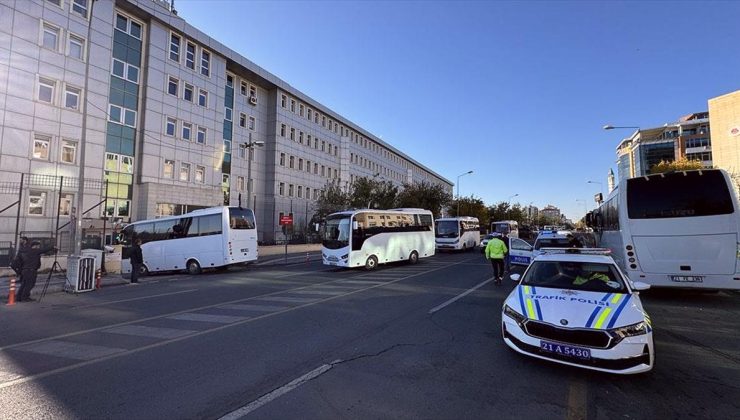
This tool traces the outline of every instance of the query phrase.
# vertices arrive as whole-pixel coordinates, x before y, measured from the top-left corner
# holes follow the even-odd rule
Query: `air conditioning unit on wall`
[[[250,96],[249,99],[250,104],[255,105],[257,104],[257,97],[255,96]]]

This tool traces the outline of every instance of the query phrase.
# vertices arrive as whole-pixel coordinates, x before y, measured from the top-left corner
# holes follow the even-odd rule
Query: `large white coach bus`
[[[480,242],[480,232],[479,221],[476,217],[464,216],[465,217],[443,218],[435,219],[435,228],[436,246],[438,250],[471,250],[476,248]]]
[[[598,246],[611,249],[615,260],[633,281],[642,281],[658,287],[672,287],[722,289],[740,289],[740,218],[738,214],[738,202],[730,177],[722,170],[710,169],[666,173],[628,179],[622,182],[599,208],[587,214],[587,224],[594,229]]]
[[[218,268],[258,260],[257,232],[254,214],[251,209],[236,207],[214,207],[195,211],[178,216],[163,217],[156,219],[140,221],[128,225],[123,229],[119,242],[124,245],[124,258],[127,258],[127,249],[137,238],[142,240],[142,252],[144,261],[141,274],[161,271],[184,270],[191,274],[199,274],[205,268]],[[130,260],[122,259],[122,273],[130,273],[131,269]]]
[[[518,222],[511,220],[504,220],[502,221],[495,221],[491,223],[491,229],[490,233],[502,235],[505,234],[509,237],[515,238],[519,238],[518,229]]]
[[[371,210],[367,209],[334,213],[328,216],[322,226],[322,260],[325,265],[344,267],[364,267],[370,271],[380,264],[406,260],[413,264],[421,258],[432,256],[435,252],[435,239],[432,213],[428,210],[416,209]]]

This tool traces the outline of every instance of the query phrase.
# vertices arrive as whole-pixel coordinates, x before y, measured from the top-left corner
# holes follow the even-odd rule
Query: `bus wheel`
[[[188,274],[195,275],[200,274],[202,271],[201,267],[197,261],[195,260],[189,260],[187,263],[186,267]]]
[[[367,270],[373,270],[377,268],[378,262],[377,258],[373,255],[370,255],[366,261],[365,268]]]
[[[418,255],[417,251],[412,251],[411,255],[410,253],[409,262],[410,264],[414,264],[418,263],[419,256]]]

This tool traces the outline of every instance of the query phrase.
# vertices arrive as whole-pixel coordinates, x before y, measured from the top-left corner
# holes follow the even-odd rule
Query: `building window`
[[[240,127],[246,127],[246,125],[247,117],[245,113],[240,113],[239,124]]]
[[[285,124],[281,124],[280,132],[280,136],[283,137],[285,137],[286,133],[286,126]]]
[[[166,120],[166,126],[165,135],[168,136],[174,137],[176,132],[177,121],[176,119],[171,117],[167,117]]]
[[[311,197],[311,189],[310,187],[306,187],[306,191],[304,192],[306,192],[305,197],[306,199],[310,199]]]
[[[206,144],[207,140],[207,132],[206,128],[202,127],[198,127],[197,130],[197,135],[196,142],[199,144]]]
[[[318,124],[319,122],[319,114],[317,111],[314,115],[314,123]]]
[[[290,111],[294,113],[295,113],[296,100],[291,99],[290,104]]]
[[[186,50],[185,63],[186,67],[192,70],[195,70],[195,64],[196,48],[195,44],[190,42],[186,42]]]
[[[279,165],[281,166],[285,166],[285,157],[286,157],[285,153],[281,153],[280,156]]]
[[[295,160],[294,156],[290,156],[289,159],[289,167],[290,169],[294,169],[294,164]]]
[[[279,194],[280,196],[284,196],[285,183],[281,182],[279,184]]]
[[[208,92],[205,90],[201,89],[200,88],[199,93],[198,105],[205,107],[207,107]]]
[[[248,85],[245,81],[241,81],[240,86],[240,94],[246,96],[248,91]]]
[[[249,87],[249,95],[250,97],[254,97],[256,100],[257,95],[257,91],[255,86],[251,85]]]
[[[281,106],[282,108],[286,108],[286,103],[287,99],[286,95],[282,95],[281,98]]]
[[[321,167],[321,176],[324,177],[325,175],[325,167],[323,164]]]
[[[194,88],[191,84],[184,83],[184,88],[183,97],[186,101],[193,102],[194,98]]]
[[[170,40],[169,59],[179,63],[180,55],[181,37],[173,33],[172,32],[170,36]]]
[[[76,156],[77,142],[68,140],[62,140],[61,151],[61,162],[69,164],[74,164],[76,161]]]
[[[84,18],[87,19],[88,15],[88,0],[72,0],[72,7],[71,9],[73,13],[75,13]]]
[[[295,140],[295,130],[296,129],[292,128],[290,130],[290,140],[296,141]]]
[[[53,103],[54,99],[54,93],[56,82],[50,79],[39,77],[38,94],[38,100],[44,102]]]
[[[245,182],[244,181],[244,177],[240,176],[238,176],[237,179],[237,190],[240,191],[244,191]]]
[[[42,38],[42,45],[43,47],[51,50],[58,51],[59,45],[59,38],[61,30],[57,27],[47,23],[43,23]]]
[[[311,120],[312,116],[312,110],[311,108],[307,108],[307,119],[310,120]]]
[[[72,208],[73,208],[74,196],[73,194],[64,193],[61,197],[59,205],[59,214],[62,216],[70,216]]]
[[[34,137],[33,154],[33,158],[36,159],[49,160],[49,150],[51,141],[51,137],[44,135],[36,134]]]
[[[168,92],[169,94],[177,97],[179,92],[179,81],[176,77],[169,76],[168,79]]]
[[[289,197],[293,197],[294,195],[294,186],[293,184],[289,184],[288,189],[288,195]]]
[[[311,161],[307,160],[306,163],[306,171],[310,173],[311,169]]]
[[[228,121],[232,121],[233,117],[233,109],[228,107],[226,107],[225,110],[225,120]]]
[[[313,169],[313,173],[316,174],[318,174],[318,164],[316,163],[314,163]]]
[[[81,90],[77,88],[69,86],[65,86],[65,107],[71,109],[75,110],[79,110],[80,98],[81,94]]]
[[[299,158],[298,163],[298,170],[303,170],[303,159],[301,158]]]
[[[302,198],[302,188],[303,190],[302,186],[297,186],[297,198]]]
[[[62,0],[48,0],[46,1],[50,2],[59,7],[62,7]]]
[[[136,111],[110,104],[109,107],[109,116],[108,114],[109,121],[114,122],[119,124],[123,124],[135,128],[136,126]]]
[[[182,139],[187,141],[191,141],[192,124],[188,122],[183,122],[182,125]]]
[[[322,116],[322,127],[326,127],[326,117],[324,116]]]
[[[324,152],[326,151],[326,143],[327,142],[323,141],[321,143],[321,151]]]
[[[179,178],[180,181],[189,182],[190,178],[190,164],[188,163],[181,163],[180,169]]]
[[[226,80],[227,80],[226,86],[228,87],[232,87],[233,89],[234,80],[234,76],[230,75],[232,74],[227,74]]]
[[[312,137],[310,134],[308,136],[307,134],[307,139],[306,146],[311,147]]]
[[[299,104],[299,114],[302,118],[304,115],[304,106],[303,104]]]
[[[249,130],[255,130],[256,122],[256,121],[255,117],[251,116],[249,116],[249,124],[248,126]]]
[[[69,33],[68,38],[68,49],[67,54],[71,57],[84,61],[85,47],[86,43],[85,39],[76,35]]]
[[[165,178],[167,178],[171,179],[174,177],[174,173],[175,161],[166,159],[164,161],[163,174]]]
[[[210,54],[208,51],[202,50],[201,53],[201,74],[206,76],[210,76]]]
[[[111,73],[116,76],[120,78],[128,80],[134,83],[138,84],[139,68],[137,67],[114,58],[112,61],[112,68]]]
[[[127,17],[120,14],[116,14],[116,29],[128,34],[138,39],[141,39],[141,33],[142,27],[139,23],[132,20]]]
[[[314,149],[318,150],[318,143],[319,139],[317,138],[315,138],[314,141]]]
[[[42,191],[29,191],[28,202],[28,215],[43,216],[44,214],[44,209],[47,193]]]
[[[195,182],[200,183],[205,183],[205,167],[203,166],[196,166],[195,173]]]
[[[303,140],[304,134],[302,131],[299,131],[299,135],[298,138],[299,144],[303,144]]]

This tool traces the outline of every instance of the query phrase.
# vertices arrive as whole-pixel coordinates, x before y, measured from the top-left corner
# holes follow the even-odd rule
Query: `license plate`
[[[334,266],[338,265],[337,264],[337,262],[329,262],[329,265]]]
[[[541,341],[540,349],[546,352],[551,353],[563,355],[586,360],[591,359],[591,354],[589,349],[554,343],[543,341]]]
[[[671,280],[674,282],[703,282],[703,277],[701,276],[671,276]]]

